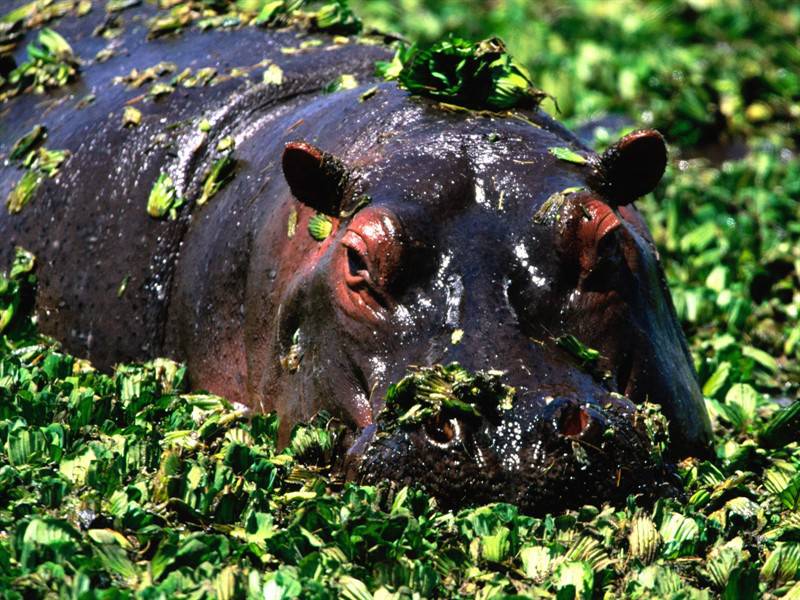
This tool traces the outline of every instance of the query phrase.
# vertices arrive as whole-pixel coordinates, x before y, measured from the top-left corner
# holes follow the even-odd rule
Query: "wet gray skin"
[[[647,400],[660,404],[671,425],[670,457],[706,454],[710,438],[709,422],[651,237],[631,198],[654,187],[663,166],[663,141],[653,132],[622,142],[603,162],[552,119],[537,110],[498,115],[448,110],[382,82],[370,95],[372,61],[389,53],[378,46],[324,44],[287,57],[279,49],[309,36],[301,32],[188,32],[172,40],[143,42],[145,29],[139,24],[122,35],[119,43],[139,49],[103,65],[85,65],[81,82],[63,91],[46,113],[27,96],[5,107],[15,126],[0,132],[3,153],[36,122],[49,127],[48,146],[73,152],[58,178],[46,181],[20,215],[0,215],[0,258],[7,263],[16,244],[31,249],[39,258],[37,309],[42,330],[101,367],[165,354],[187,362],[191,383],[260,410],[278,410],[284,444],[293,426],[325,409],[347,424],[349,476],[367,483],[387,479],[424,486],[447,506],[494,500],[512,501],[533,512],[671,487],[670,475],[653,459],[637,406]],[[445,413],[418,426],[399,428],[379,420],[387,386],[406,374],[407,366],[456,362],[471,370],[501,369],[518,394],[511,410],[471,418]],[[214,87],[180,91],[156,102],[141,103],[143,125],[127,131],[120,126],[122,107],[142,92],[110,84],[111,77],[155,63],[142,56],[174,61],[179,68],[217,65],[220,70],[269,58],[283,67],[286,81],[280,89],[259,83],[263,67]],[[218,141],[227,135],[236,139],[237,176],[205,206],[193,206]],[[158,173],[169,172],[189,201],[175,221],[154,221],[144,209]],[[603,355],[590,369],[555,343],[569,333]],[[327,96],[319,91],[338,72],[355,73],[362,86]],[[333,229],[322,242],[309,235],[308,222],[317,212],[328,215]],[[592,159],[584,166],[557,159],[547,149],[567,146]],[[88,113],[75,112],[72,101],[85,95],[87,81],[98,94]],[[9,165],[0,169],[0,192],[10,189],[20,172]],[[97,41],[77,34],[68,38],[79,54]],[[205,117],[213,122],[209,136],[200,138],[195,124]],[[63,31],[83,32],[81,22],[72,22]]]

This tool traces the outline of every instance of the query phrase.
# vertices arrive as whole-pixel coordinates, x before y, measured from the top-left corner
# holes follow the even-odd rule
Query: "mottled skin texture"
[[[32,250],[39,258],[37,310],[42,330],[101,367],[165,354],[188,363],[191,383],[260,410],[278,410],[284,442],[292,426],[325,408],[350,426],[351,474],[368,482],[384,478],[424,485],[449,505],[506,498],[533,512],[610,497],[663,484],[664,472],[651,462],[645,436],[631,403],[658,402],[671,422],[673,456],[707,453],[710,436],[708,419],[652,240],[634,205],[613,208],[631,185],[604,185],[588,166],[557,160],[547,148],[568,146],[591,155],[575,137],[540,111],[501,116],[448,111],[384,82],[366,101],[374,60],[388,55],[382,46],[336,45],[322,34],[323,46],[286,56],[279,48],[298,45],[307,34],[291,31],[186,32],[175,39],[144,42],[144,26],[126,12],[128,26],[119,43],[130,52],[99,65],[86,64],[79,83],[45,98],[21,97],[0,108],[0,153],[38,122],[49,127],[48,148],[68,149],[74,154],[56,179],[47,181],[20,215],[0,214],[0,258],[6,265],[16,244]],[[403,376],[408,365],[453,362],[473,370],[501,368],[519,396],[511,413],[468,423],[444,417],[423,427],[373,439],[387,385]],[[144,91],[111,85],[110,78],[166,60],[195,68],[253,65],[266,57],[280,64],[286,77],[279,89],[259,84],[262,67],[212,87],[180,91],[158,101],[136,102],[145,117],[139,129],[121,128],[122,107]],[[228,134],[236,139],[237,176],[205,206],[183,208],[177,221],[157,221],[145,214],[146,199],[159,172],[168,171],[189,200],[195,198],[217,141]],[[610,373],[602,382],[554,343],[566,333],[603,353],[597,370]],[[58,28],[81,56],[92,56],[102,43],[88,34],[96,22],[66,19]],[[318,210],[330,213],[334,232],[321,243],[310,236],[306,224]],[[355,74],[362,86],[326,96],[319,89],[341,72]],[[539,210],[553,193],[577,186],[585,188],[545,214]],[[335,181],[317,166],[322,149],[347,175]],[[0,194],[4,197],[21,173],[10,166],[0,169]],[[201,116],[214,124],[205,142],[196,129]],[[92,90],[96,103],[78,111],[73,104]],[[297,212],[296,232],[289,238],[288,221]],[[120,298],[116,291],[125,276],[129,285]],[[639,164],[623,178],[641,177]],[[354,211],[365,194],[372,201]]]

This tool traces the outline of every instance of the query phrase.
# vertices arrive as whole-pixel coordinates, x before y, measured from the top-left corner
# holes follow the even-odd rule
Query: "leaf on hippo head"
[[[555,340],[558,346],[562,348],[579,361],[581,365],[588,366],[594,365],[601,357],[600,352],[587,346],[579,340],[574,335],[568,334],[560,336]]]
[[[201,195],[197,200],[197,205],[203,205],[223,187],[233,179],[236,164],[236,160],[231,157],[229,153],[215,161],[207,173],[205,178]]]
[[[332,233],[333,227],[333,223],[326,215],[318,213],[309,219],[308,226],[308,230],[310,234],[315,240],[320,242],[325,240]]]
[[[536,108],[547,95],[535,88],[526,69],[509,55],[502,41],[497,38],[490,38],[476,43],[472,43],[457,37],[451,37],[424,49],[413,47],[399,50],[391,63],[378,65],[378,70],[386,79],[397,79],[400,85],[412,93],[429,97],[445,102],[474,109],[505,110],[516,108]]]
[[[174,220],[177,216],[177,210],[183,203],[183,199],[179,196],[172,180],[166,173],[161,173],[152,187],[148,200],[147,207],[147,211],[150,216],[154,218],[162,218],[167,215]]]
[[[547,151],[558,159],[576,164],[586,164],[589,160],[580,154],[566,147],[550,147]]]

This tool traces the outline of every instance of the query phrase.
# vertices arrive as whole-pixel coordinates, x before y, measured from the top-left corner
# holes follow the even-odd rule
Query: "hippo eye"
[[[626,262],[617,231],[610,231],[598,240],[595,252],[595,259],[591,267],[585,275],[582,288],[587,291],[606,291],[612,289],[621,291],[625,288],[624,284],[630,279],[630,271]]]

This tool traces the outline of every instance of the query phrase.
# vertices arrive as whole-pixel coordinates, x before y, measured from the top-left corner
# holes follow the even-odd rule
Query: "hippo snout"
[[[421,486],[449,507],[500,501],[515,503],[527,512],[539,514],[593,502],[620,501],[630,494],[674,495],[680,487],[669,467],[661,460],[657,437],[661,422],[618,394],[609,394],[601,399],[584,399],[567,396],[518,399],[511,388],[505,388],[505,403],[490,404],[489,394],[481,395],[480,386],[488,383],[497,392],[498,375],[466,383],[467,390],[455,389],[449,401],[442,390],[432,393],[435,407],[426,406],[423,390],[421,403],[419,386],[401,389],[382,416],[363,457],[356,478],[367,484],[389,479],[401,485]]]

